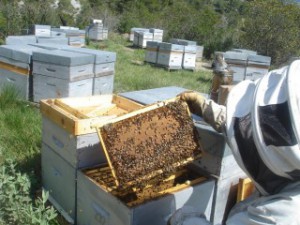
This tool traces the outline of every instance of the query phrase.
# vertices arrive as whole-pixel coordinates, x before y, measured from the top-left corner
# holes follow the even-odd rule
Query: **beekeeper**
[[[194,92],[181,93],[180,98],[187,102],[192,113],[202,116],[204,120],[210,124],[219,132],[223,132],[227,138],[228,143],[237,162],[255,185],[257,191],[247,199],[237,204],[231,211],[226,222],[227,225],[256,224],[294,224],[300,224],[300,128],[300,59],[293,62],[288,66],[270,72],[259,80],[253,81],[243,81],[236,85],[229,94],[226,107],[217,104]]]
[[[220,86],[225,84],[227,85],[232,84],[232,78],[233,72],[230,68],[226,62],[223,54],[225,53],[221,52],[216,52],[212,66],[213,70],[213,74],[212,83],[210,90],[210,97],[213,101],[217,102],[218,95],[220,87]]]

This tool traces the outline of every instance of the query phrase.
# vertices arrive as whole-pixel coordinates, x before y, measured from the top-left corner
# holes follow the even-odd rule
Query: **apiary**
[[[99,224],[100,220],[104,224],[159,224],[167,224],[170,217],[176,210],[184,205],[193,207],[210,218],[214,182],[187,167],[187,165],[201,156],[202,150],[198,135],[191,118],[186,104],[179,101],[166,101],[154,104],[100,124],[97,129],[108,164],[82,170],[78,175],[77,210],[77,224]]]
[[[244,53],[236,52],[232,51],[228,51],[224,53],[224,56],[225,60],[229,67],[233,72],[233,82],[236,83],[237,83],[245,79],[247,63],[248,54]]]
[[[146,62],[155,64],[156,62],[157,64],[157,59],[159,44],[159,42],[155,41],[148,41],[146,45],[145,60]]]
[[[161,42],[159,46],[157,62],[158,65],[165,67],[169,69],[181,69],[182,67],[182,63],[184,46],[180,45],[173,44],[164,42]]]
[[[185,69],[191,70],[195,70],[196,66],[196,58],[197,46],[195,45],[187,45],[189,46],[184,46],[184,52],[183,56],[182,67]]]
[[[271,62],[271,57],[259,55],[249,55],[248,58],[247,66],[246,71],[246,75],[245,79],[249,80],[253,80],[253,81],[259,78],[268,73]]]
[[[103,95],[77,98],[48,99],[40,101],[40,108],[42,115],[42,154],[43,188],[50,192],[50,200],[55,206],[65,217],[69,221],[75,220],[75,210],[76,182],[77,172],[79,168],[89,167],[106,162],[105,156],[101,148],[100,141],[95,129],[92,125],[101,121],[108,121],[121,115],[125,114],[141,107],[141,105],[125,98],[114,95]]]
[[[38,102],[42,99],[65,97],[75,97],[88,96],[92,95],[93,81],[93,67],[94,59],[92,55],[83,54],[59,50],[45,51],[33,52],[33,101]]]

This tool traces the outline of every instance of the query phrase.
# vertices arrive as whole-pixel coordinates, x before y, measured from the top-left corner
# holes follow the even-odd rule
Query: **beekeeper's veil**
[[[300,180],[300,150],[299,146],[300,140],[300,60],[296,60],[289,66],[276,70],[270,72],[258,81],[244,81],[238,84],[230,93],[227,100],[227,126],[226,131],[229,143],[236,158],[238,163],[241,167],[255,183],[261,193],[266,195],[277,193],[284,186],[288,183],[295,180]]]

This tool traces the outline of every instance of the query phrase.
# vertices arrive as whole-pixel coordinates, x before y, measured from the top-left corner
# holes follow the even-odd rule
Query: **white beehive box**
[[[246,75],[245,79],[249,80],[253,80],[253,81],[260,78],[268,73],[271,62],[271,58],[267,56],[255,55],[249,55],[248,58],[246,73]]]
[[[160,42],[159,48],[157,62],[158,65],[165,67],[169,69],[182,69],[183,49],[184,46],[180,45],[178,45],[162,42],[161,44]]]
[[[72,223],[76,220],[75,216],[76,202],[76,192],[77,172],[79,168],[89,167],[106,162],[106,159],[100,145],[100,141],[95,129],[92,125],[100,121],[111,119],[142,106],[120,96],[106,95],[83,98],[47,99],[41,101],[40,108],[42,115],[42,168],[43,188],[49,191],[52,204],[61,212],[66,219]]]
[[[156,62],[157,64],[158,50],[159,46],[159,42],[153,41],[148,41],[147,43],[145,55],[145,61],[151,63],[155,64]]]
[[[77,53],[60,50],[45,51],[33,52],[33,99],[36,103],[42,99],[55,98],[88,96],[92,95],[93,81],[93,69],[94,57],[91,55]]]
[[[35,51],[40,50],[37,48],[32,46],[26,45],[2,45],[0,48],[0,68],[1,72],[0,79],[1,80],[0,85],[0,89],[6,86],[11,86],[17,90],[19,97],[27,100],[31,99],[32,91],[31,68],[32,62],[31,64],[32,53],[35,49]]]
[[[74,97],[87,97],[92,95],[93,85],[93,78],[91,78],[75,81],[70,81],[54,77],[46,76],[33,73],[33,101],[38,102],[43,99],[53,98]]]
[[[151,184],[150,180],[161,172],[165,171],[165,167],[159,163],[162,158],[166,164],[171,163],[175,169],[179,165],[183,166],[197,157],[199,150],[193,124],[189,123],[191,119],[185,104],[169,101],[152,105],[101,124],[98,128],[99,135],[109,166],[99,166],[81,171],[78,175],[77,224],[97,224],[101,223],[108,224],[128,225],[149,224],[165,225],[176,210],[182,207],[192,207],[198,214],[202,213],[210,219],[212,199],[215,181],[204,178],[199,174],[194,172],[189,168],[181,168],[162,179],[160,177],[160,183]],[[165,145],[165,139],[178,135],[183,131],[181,138],[176,140],[172,138],[173,142]],[[177,144],[182,141],[189,146],[189,150]],[[146,142],[155,136],[157,138],[156,142]],[[139,186],[139,182],[147,182],[146,186]],[[159,154],[149,154],[156,150]],[[156,132],[161,133],[160,137],[156,136]],[[151,164],[144,165],[150,159]],[[175,129],[178,125],[183,129]],[[141,141],[144,148],[140,149]],[[136,134],[132,140],[132,133]]]
[[[114,81],[114,74],[110,75],[109,75],[97,77],[94,78],[93,95],[100,95],[107,94],[111,94],[113,93]]]
[[[51,35],[51,26],[49,25],[34,25],[32,28],[32,34],[36,35],[34,36],[39,36],[50,37]]]
[[[185,69],[191,70],[195,70],[196,66],[196,58],[197,46],[195,45],[191,45],[187,46],[184,46],[184,52],[183,56],[182,67]]]
[[[142,48],[146,48],[147,43],[148,41],[152,41],[153,39],[153,34],[149,32],[140,32],[139,35],[139,42],[138,46]]]
[[[248,55],[245,53],[241,53],[232,51],[228,51],[224,53],[224,56],[225,60],[229,67],[233,72],[233,83],[237,83],[245,79],[246,73],[247,61]]]

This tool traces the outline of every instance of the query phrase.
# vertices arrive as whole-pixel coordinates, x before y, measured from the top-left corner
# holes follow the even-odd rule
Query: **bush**
[[[0,224],[14,224],[18,225],[22,224],[31,225],[46,225],[55,224],[54,219],[56,218],[57,214],[52,206],[47,206],[46,202],[48,198],[48,193],[43,191],[42,196],[38,198],[33,202],[30,195],[31,185],[29,177],[25,174],[22,174],[16,170],[15,164],[10,160],[6,160],[0,167]]]

